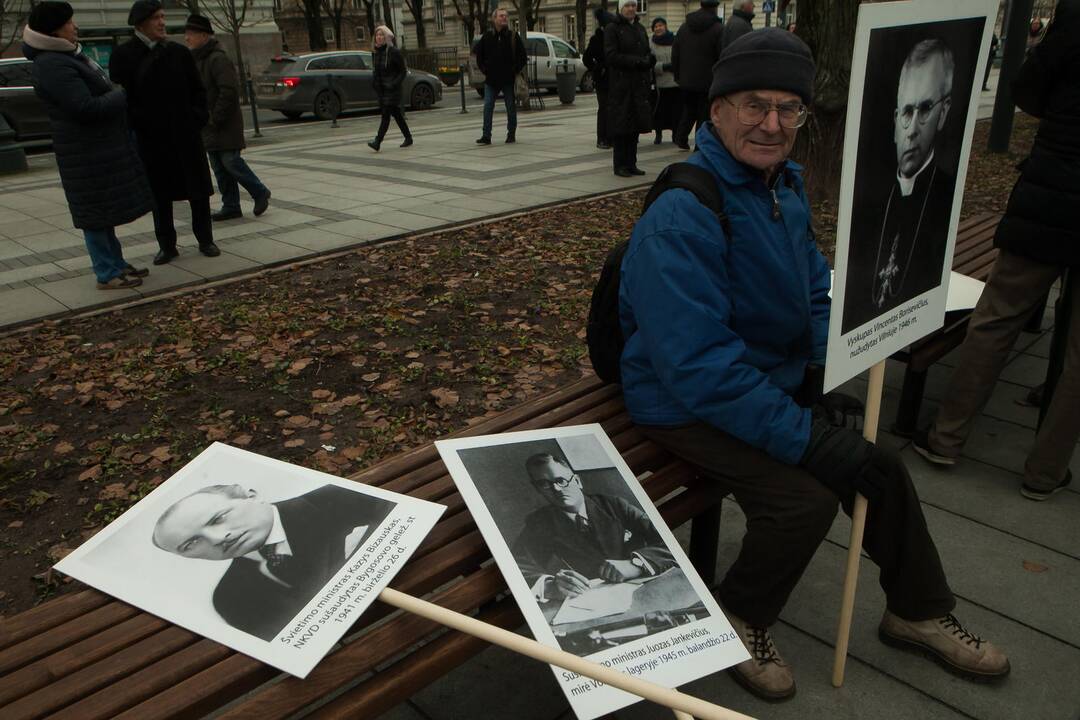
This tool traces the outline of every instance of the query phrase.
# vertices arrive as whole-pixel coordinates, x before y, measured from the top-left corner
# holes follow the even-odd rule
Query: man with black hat
[[[678,31],[672,48],[671,63],[675,81],[681,91],[682,107],[678,125],[673,134],[673,140],[678,147],[688,151],[690,133],[695,127],[699,128],[706,122],[708,114],[708,92],[712,79],[712,68],[719,56],[722,48],[723,23],[718,14],[719,0],[701,0],[700,9],[687,15],[685,21]]]
[[[173,221],[172,201],[187,200],[190,204],[192,229],[202,254],[213,258],[221,253],[213,241],[209,199],[214,192],[200,132],[208,119],[206,95],[191,53],[184,47],[167,39],[164,10],[158,0],[136,0],[129,13],[128,24],[134,27],[134,37],[116,48],[110,59],[110,77],[127,91],[130,118],[155,200],[154,218],[155,232],[160,248],[153,261],[155,265],[165,264],[178,256],[176,231]]]
[[[241,217],[239,186],[243,186],[254,200],[254,216],[260,216],[267,210],[271,193],[240,156],[245,144],[243,118],[240,106],[238,76],[234,65],[216,39],[209,18],[194,14],[188,17],[185,26],[185,42],[194,57],[207,98],[210,120],[202,129],[202,139],[210,160],[222,198],[222,209],[211,216],[215,222]]]
[[[710,122],[698,130],[692,164],[708,171],[723,196],[728,222],[726,226],[688,190],[674,189],[661,194],[636,224],[621,269],[620,304],[625,346],[620,362],[625,405],[644,434],[711,477],[721,493],[732,493],[747,518],[740,554],[716,592],[751,658],[731,669],[735,679],[756,695],[775,701],[791,697],[796,690],[791,670],[778,653],[768,632],[833,522],[838,503],[850,514],[857,491],[870,501],[863,547],[878,567],[887,605],[878,632],[883,642],[927,654],[957,674],[978,680],[1000,680],[1010,671],[1004,652],[964,629],[952,612],[956,604],[907,470],[896,452],[870,444],[830,408],[832,396],[822,397],[819,365],[824,362],[829,322],[829,267],[817,248],[799,166],[787,160],[799,129],[806,121],[816,72],[809,48],[799,37],[777,27],[750,32],[722,50],[709,94]]]

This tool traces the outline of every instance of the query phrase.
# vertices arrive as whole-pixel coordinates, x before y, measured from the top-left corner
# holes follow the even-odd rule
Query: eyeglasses
[[[902,127],[906,129],[910,127],[913,119],[917,116],[919,125],[924,125],[928,120],[935,107],[947,99],[944,97],[932,102],[928,100],[922,102],[917,105],[906,105],[902,108],[897,108],[896,113]]]
[[[533,480],[531,481],[534,487],[541,490],[546,490],[553,486],[559,489],[566,488],[573,480],[577,479],[577,474],[573,474],[568,478],[554,477],[549,479]]]
[[[743,125],[754,126],[763,122],[771,111],[776,110],[778,115],[779,124],[784,128],[795,129],[804,125],[810,112],[807,107],[801,103],[786,103],[776,104],[758,101],[751,101],[737,105],[727,98],[723,97],[726,102],[736,108],[738,121]]]

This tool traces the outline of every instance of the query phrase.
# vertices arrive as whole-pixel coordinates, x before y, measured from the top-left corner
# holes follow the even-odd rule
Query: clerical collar
[[[145,44],[150,50],[154,49],[157,45],[159,41],[155,41],[150,39],[150,38],[139,31],[135,30],[134,32],[135,36]]]
[[[274,548],[276,553],[282,555],[291,555],[291,549],[288,544],[287,539],[281,520],[279,511],[277,507],[272,505],[273,519],[272,528],[263,546],[278,546]],[[257,562],[261,563],[265,561],[258,549],[250,552],[244,556]]]
[[[934,151],[932,150],[921,168],[910,178],[906,178],[901,175],[898,167],[897,178],[902,196],[906,197],[911,195],[918,177],[932,162],[934,155]]]

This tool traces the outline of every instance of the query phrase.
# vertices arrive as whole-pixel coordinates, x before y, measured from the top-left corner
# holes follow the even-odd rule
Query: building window
[[[445,32],[445,13],[444,0],[434,0],[434,15],[435,27],[438,32]]]
[[[576,46],[577,40],[576,15],[571,15],[564,16],[564,22],[565,32],[564,39]]]
[[[323,27],[324,36],[324,40],[328,43],[334,42],[334,29],[331,25],[327,25]]]
[[[356,38],[358,42],[364,42],[366,39],[366,30],[365,25],[361,24],[356,26]]]

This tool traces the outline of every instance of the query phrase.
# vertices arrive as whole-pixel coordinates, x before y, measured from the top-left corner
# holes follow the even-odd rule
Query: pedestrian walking
[[[652,118],[655,135],[654,144],[662,143],[664,129],[675,131],[680,118],[682,107],[678,88],[672,69],[672,49],[675,37],[668,29],[666,21],[663,17],[654,18],[651,24],[652,34],[650,38],[651,50],[656,59],[654,70],[654,91],[652,95],[653,107]]]
[[[583,61],[586,67],[591,73],[598,105],[597,114],[596,146],[600,149],[607,149],[611,148],[610,135],[608,128],[608,81],[606,65],[604,57],[604,30],[607,25],[614,21],[614,15],[601,8],[597,8],[594,13],[596,28],[590,39],[583,57]]]
[[[516,129],[517,123],[514,86],[516,77],[525,67],[527,60],[525,48],[518,34],[508,29],[508,12],[504,9],[497,9],[492,13],[493,29],[486,30],[477,45],[476,58],[478,66],[485,76],[482,136],[475,142],[482,145],[490,145],[495,101],[500,94],[504,99],[507,116],[507,128],[506,143],[514,143],[516,139]]]
[[[407,66],[403,55],[395,45],[395,36],[387,26],[381,25],[375,29],[374,38],[373,67],[373,82],[375,91],[381,110],[381,119],[376,138],[367,144],[374,150],[378,151],[389,127],[392,116],[405,139],[399,147],[406,148],[414,143],[401,106],[402,85],[407,74]]]
[[[708,114],[708,93],[712,80],[712,67],[718,60],[722,47],[723,24],[718,15],[719,0],[702,0],[699,10],[687,15],[675,38],[672,48],[672,65],[673,77],[679,89],[681,100],[680,118],[673,134],[674,143],[683,150],[689,150],[689,140],[691,132],[705,124]]]
[[[914,450],[938,466],[955,464],[978,416],[984,408],[1019,333],[1066,268],[1075,284],[1080,263],[1080,229],[1074,209],[1080,204],[1080,42],[1080,0],[1061,0],[1041,42],[1032,49],[1012,84],[1013,99],[1021,109],[1041,120],[1032,146],[993,240],[1000,251],[971,319],[950,385],[931,427],[914,435]],[[1031,500],[1043,501],[1071,484],[1069,465],[1080,436],[1080,293],[1074,287],[1063,367],[1044,419],[1026,461],[1020,494]]]
[[[240,104],[239,81],[235,66],[215,37],[209,18],[194,14],[188,17],[185,27],[185,43],[192,52],[201,81],[206,93],[209,121],[202,129],[201,136],[221,194],[222,208],[211,216],[213,221],[222,221],[242,217],[239,189],[242,185],[254,201],[253,215],[260,216],[268,209],[271,193],[241,157],[241,150],[246,147],[243,118]]]
[[[82,52],[70,3],[46,0],[33,6],[23,33],[23,55],[33,62],[33,85],[49,116],[54,150],[62,184],[74,226],[82,231],[99,290],[132,288],[140,285],[149,271],[126,263],[114,229],[151,211],[153,202],[143,168],[131,138],[126,116],[127,106],[124,90],[113,87],[102,68]]]
[[[752,0],[739,0],[734,5],[731,18],[727,22],[724,28],[722,38],[722,46],[726,47],[735,40],[745,34],[751,32],[754,13],[754,4]]]
[[[130,120],[155,201],[154,216],[155,233],[160,249],[153,261],[155,265],[165,264],[178,256],[176,231],[173,220],[173,201],[186,200],[190,205],[192,230],[202,254],[214,258],[221,253],[214,243],[209,200],[213,192],[209,166],[200,133],[209,118],[205,91],[191,53],[187,48],[166,38],[165,13],[159,0],[136,0],[129,13],[128,24],[134,28],[134,37],[117,47],[111,56],[109,69],[112,80],[126,89]]]
[[[651,130],[651,109],[649,103],[651,71],[657,60],[651,52],[647,33],[637,18],[637,0],[619,0],[619,13],[615,20],[604,29],[605,58],[609,79],[609,130],[612,137],[614,174],[621,177],[646,174],[637,165],[637,152],[638,136]]]

